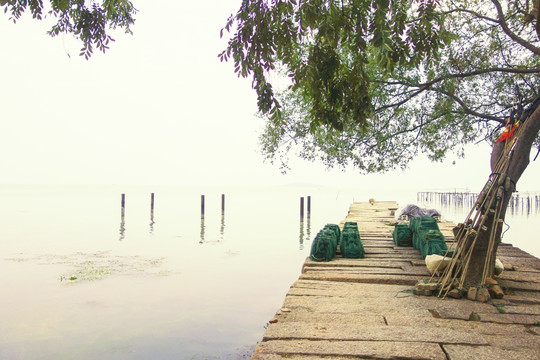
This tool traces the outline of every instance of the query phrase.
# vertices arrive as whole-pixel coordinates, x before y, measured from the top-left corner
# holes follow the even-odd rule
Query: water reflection
[[[310,218],[310,214],[308,213],[307,221],[306,236],[306,241],[309,241],[310,239],[311,231],[310,227],[311,229]]]
[[[306,219],[306,223],[301,216],[299,230],[299,249],[302,250],[304,249],[304,242],[310,240],[311,231],[310,216],[309,212]]]
[[[299,244],[300,244],[299,247],[300,250],[303,250],[304,234],[304,222],[301,218],[300,223],[300,227]]]
[[[521,197],[519,193],[515,193],[512,197],[509,203],[510,210],[512,215],[519,213],[528,215],[535,214],[540,214],[540,195],[533,194],[532,197],[529,193]]]
[[[212,242],[221,242],[224,240],[225,228],[225,216],[223,213],[221,216],[219,235],[219,240],[212,241],[210,238],[210,240],[206,239],[207,234],[206,233],[206,228],[205,217],[201,215],[200,228],[200,240],[199,242],[200,244]]]
[[[125,237],[125,211],[126,210],[122,209],[121,218],[120,228],[119,235],[120,233],[119,241],[122,241]]]
[[[119,241],[122,241],[125,237],[125,194],[121,194],[121,217],[120,230],[120,234]]]
[[[154,219],[154,212],[152,208],[150,216],[150,225],[149,223],[150,228],[149,231],[150,235],[153,235],[155,222]]]
[[[204,215],[201,215],[200,230],[200,239],[199,243],[202,244],[205,242],[205,220]]]
[[[223,193],[221,196],[221,217],[220,221],[219,240],[210,240],[206,239],[207,233],[206,235],[205,212],[205,195],[201,195],[201,211],[200,234],[200,239],[199,243],[201,244],[211,242],[221,242],[224,240],[225,226],[225,196]]]
[[[154,223],[155,225],[154,216],[154,212],[155,194],[153,193],[151,193],[151,202],[150,207],[151,211],[150,216],[150,235],[153,235],[154,229]]]
[[[225,216],[223,212],[222,211],[221,219],[220,234],[220,238],[222,242],[224,238],[225,222]]]

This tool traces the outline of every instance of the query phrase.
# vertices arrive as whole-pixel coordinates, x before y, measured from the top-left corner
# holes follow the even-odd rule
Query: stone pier
[[[331,262],[316,262],[306,259],[299,278],[291,287],[284,300],[252,355],[251,360],[276,360],[280,359],[309,360],[323,358],[327,360],[350,359],[426,359],[459,360],[540,359],[540,260],[509,244],[500,244],[498,256],[505,266],[505,270],[497,280],[506,293],[503,299],[482,303],[467,300],[414,295],[412,289],[418,281],[431,279],[419,250],[394,246],[390,222],[394,220],[393,211],[398,205],[394,202],[378,202],[353,203],[344,222],[357,221],[366,254],[365,259],[345,259],[339,255]],[[442,221],[439,226],[450,247],[453,240],[452,229],[456,224]]]

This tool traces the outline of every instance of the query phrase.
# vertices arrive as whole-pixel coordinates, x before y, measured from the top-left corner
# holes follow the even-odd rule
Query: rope
[[[503,233],[502,231],[501,238],[504,238],[504,236],[509,229],[510,229],[510,225],[508,224],[503,220],[504,221],[504,225],[508,226],[507,227],[507,228]]]

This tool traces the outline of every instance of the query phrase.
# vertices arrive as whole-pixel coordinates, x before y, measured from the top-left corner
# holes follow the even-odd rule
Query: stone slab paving
[[[252,358],[268,360],[286,359],[305,360],[318,359],[322,358],[327,359],[410,359],[438,359],[442,360],[446,359],[445,353],[438,344],[420,342],[372,341],[343,341],[311,340],[303,339],[301,340],[277,340],[265,341],[258,346]]]
[[[468,300],[419,296],[413,295],[412,288],[416,282],[430,278],[420,253],[412,248],[402,248],[394,246],[391,235],[393,227],[388,224],[394,220],[392,212],[398,205],[394,202],[354,203],[340,226],[347,221],[357,221],[366,253],[366,259],[344,259],[338,254],[333,261],[320,263],[306,259],[299,278],[291,287],[282,306],[276,313],[251,358],[255,360],[376,359],[442,359],[449,360],[472,359],[540,359],[540,260],[508,244],[500,244],[498,257],[504,262],[506,269],[498,280],[505,291],[505,298],[487,303],[472,302]],[[453,240],[452,229],[456,224],[444,222],[438,224],[450,245]]]

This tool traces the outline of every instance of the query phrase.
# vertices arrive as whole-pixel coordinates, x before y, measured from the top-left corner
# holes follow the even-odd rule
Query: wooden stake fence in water
[[[438,203],[444,206],[450,206],[450,205],[461,208],[472,208],[475,204],[479,194],[467,192],[462,193],[458,192],[417,192],[417,201],[429,203]],[[532,196],[526,193],[522,194],[516,192],[512,196],[508,205],[512,213],[517,212],[529,214],[531,213],[540,211],[540,196],[536,195]]]

